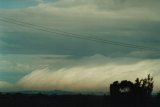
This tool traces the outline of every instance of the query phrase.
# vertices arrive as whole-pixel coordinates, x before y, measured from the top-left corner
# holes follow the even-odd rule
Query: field
[[[104,96],[90,95],[52,95],[34,94],[35,95],[27,94],[23,94],[17,93],[15,94],[0,94],[0,107],[160,107],[160,97],[153,97],[149,100],[146,102],[141,103],[141,101],[138,103],[132,103],[126,99],[121,99],[121,97],[118,101],[116,100],[112,100],[110,96],[102,95]]]

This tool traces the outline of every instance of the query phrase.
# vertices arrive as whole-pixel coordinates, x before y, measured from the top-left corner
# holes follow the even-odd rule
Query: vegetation
[[[124,80],[120,82],[116,81],[111,84],[110,87],[110,95],[97,96],[95,95],[56,95],[36,94],[24,94],[18,93],[14,94],[4,93],[0,93],[0,106],[3,107],[68,107],[117,107],[160,107],[160,94],[159,92],[156,96],[152,96],[153,84],[153,77],[150,76],[150,74],[146,77],[148,78],[141,79],[137,78],[134,83],[130,81],[126,80]]]
[[[120,82],[116,81],[112,84],[110,86],[110,92],[111,96],[115,96],[115,97],[119,96],[123,96],[138,97],[151,97],[151,95],[153,88],[153,77],[150,76],[150,73],[147,78],[141,79],[141,81],[138,77],[135,81],[135,83],[133,83],[130,81],[124,80],[119,83]]]
[[[137,78],[134,83],[130,81],[124,80],[119,83],[118,81],[112,82],[114,83],[110,85],[110,90],[111,100],[113,105],[118,104],[118,105],[120,104],[124,104],[128,106],[128,105],[137,106],[143,105],[148,106],[150,105],[151,98],[152,96],[151,94],[153,90],[153,77],[150,76],[150,73],[147,78],[141,79]],[[114,103],[117,102],[119,103]]]

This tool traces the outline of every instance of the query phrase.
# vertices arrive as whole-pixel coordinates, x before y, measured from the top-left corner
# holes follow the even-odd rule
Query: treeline
[[[11,93],[0,93],[0,107],[160,107],[160,93],[157,93],[159,94],[153,96],[152,93],[154,84],[153,77],[150,76],[150,73],[146,78],[142,79],[137,78],[134,83],[133,82],[126,80],[122,80],[121,82],[117,81],[113,82],[110,86],[110,95],[84,95],[81,94],[77,95],[55,95],[37,94],[33,94]]]
[[[108,96],[103,96],[85,95],[51,95],[35,94],[36,95],[22,94],[19,93],[15,94],[0,94],[0,107],[106,107],[107,104],[107,107],[110,107],[110,100]]]
[[[151,97],[147,102],[143,103],[141,103],[142,99],[140,100],[139,104],[135,105],[128,100],[129,99],[124,99],[124,97],[117,97],[118,100],[113,100],[111,96],[109,95],[98,96],[94,95],[49,95],[37,94],[33,95],[16,93],[17,94],[5,94],[1,93],[0,96],[0,107],[160,107],[160,94]]]

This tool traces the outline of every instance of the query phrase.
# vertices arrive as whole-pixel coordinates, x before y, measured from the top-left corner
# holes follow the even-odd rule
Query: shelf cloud
[[[136,77],[144,78],[150,73],[154,77],[155,81],[154,91],[159,91],[159,61],[160,57],[159,52],[160,40],[159,36],[160,32],[160,17],[159,10],[160,0],[81,0],[6,0],[0,0],[0,47],[0,90],[21,90],[25,89],[36,90],[49,90],[54,89],[74,91],[83,92],[87,91],[98,92],[104,92],[108,91],[109,84],[116,80],[120,80],[125,79],[134,81]],[[138,47],[147,47],[147,49],[143,49]]]

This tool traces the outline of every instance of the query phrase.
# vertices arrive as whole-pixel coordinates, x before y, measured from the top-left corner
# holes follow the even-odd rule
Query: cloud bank
[[[160,60],[146,60],[128,64],[118,64],[110,61],[110,62],[105,61],[102,65],[91,64],[84,64],[89,61],[93,63],[93,61],[98,64],[97,60],[92,60],[97,58],[96,57],[98,56],[93,56],[90,60],[84,58],[83,60],[74,62],[73,63],[81,62],[83,64],[81,65],[76,65],[72,67],[66,68],[62,68],[58,70],[46,69],[42,69],[36,70],[27,75],[21,79],[18,83],[19,84],[23,87],[31,89],[42,90],[54,90],[52,89],[59,90],[76,91],[81,92],[85,91],[92,92],[108,92],[109,90],[109,84],[117,80],[122,80],[124,79],[133,81],[137,78],[135,77],[143,78],[147,76],[150,72],[152,76],[153,75],[155,80],[155,84],[154,91],[158,91],[160,87],[157,87],[159,83],[159,73],[158,73],[160,69],[159,64]],[[113,59],[116,60],[121,60],[123,63],[122,59]],[[104,56],[100,56],[98,57],[102,57]],[[123,60],[128,60],[126,59],[125,59]]]
[[[141,60],[137,59],[127,58],[111,58],[100,55],[93,55],[95,56],[85,57],[81,59],[73,60],[68,59],[66,63],[68,63],[68,66],[67,64],[61,65],[61,68],[57,69],[55,69],[51,66],[49,66],[37,69],[28,74],[27,74],[17,81],[14,86],[15,89],[26,90],[61,90],[77,92],[101,92],[105,93],[109,92],[109,84],[117,80],[125,80],[123,79],[134,81],[137,77],[142,78],[146,77],[149,73],[154,77],[154,92],[160,91],[159,86],[159,72],[160,68],[159,66],[160,60],[156,59]],[[5,85],[1,85],[1,90],[9,84]]]
[[[77,92],[89,91],[104,92],[108,91],[109,84],[116,80],[128,79],[134,81],[136,77],[146,77],[149,72],[154,76],[155,82],[154,92],[159,90],[159,60],[160,56],[158,52],[149,51],[145,51],[137,49],[127,48],[100,43],[97,43],[90,41],[64,37],[62,35],[53,33],[47,33],[40,30],[36,30],[31,27],[28,28],[4,22],[0,22],[0,85],[1,89],[15,89],[44,90],[61,89],[59,90],[79,91]],[[86,36],[96,37],[98,39],[110,40],[127,43],[151,47],[155,48],[159,48],[160,44],[159,31],[160,27],[159,0],[91,0],[30,0],[32,1],[24,0],[13,0],[7,0],[7,2],[3,0],[3,7],[0,8],[0,14],[5,17],[11,18],[30,23],[63,31],[75,33],[85,37]],[[9,82],[14,80],[14,83]]]

